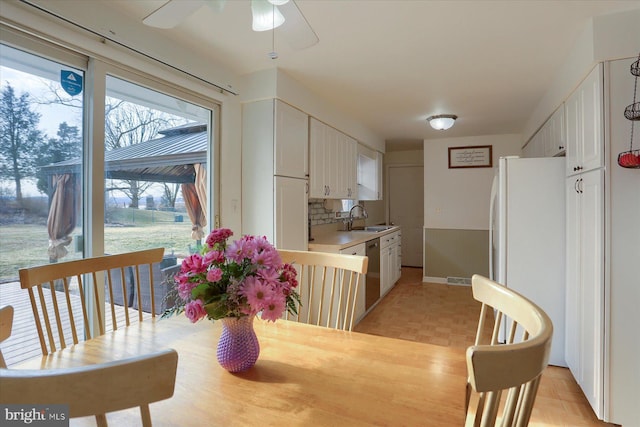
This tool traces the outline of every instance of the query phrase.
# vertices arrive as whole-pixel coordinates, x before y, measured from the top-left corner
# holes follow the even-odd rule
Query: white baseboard
[[[464,279],[464,283],[463,281],[453,281],[448,278],[437,277],[423,276],[422,281],[425,282],[432,283],[445,284],[453,286],[471,286],[470,281],[470,279]],[[468,283],[466,282],[469,281]]]

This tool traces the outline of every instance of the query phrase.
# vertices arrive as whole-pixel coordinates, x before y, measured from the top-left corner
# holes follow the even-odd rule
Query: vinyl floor
[[[473,299],[470,287],[422,282],[422,269],[402,267],[402,276],[397,284],[359,324],[354,327],[354,331],[439,345],[465,348],[474,342],[480,308],[480,304]],[[530,423],[531,427],[585,427],[616,426],[597,420],[588,402],[568,369],[550,365],[544,372]]]

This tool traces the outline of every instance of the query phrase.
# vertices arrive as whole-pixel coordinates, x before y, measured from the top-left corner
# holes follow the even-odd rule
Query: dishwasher
[[[366,255],[368,258],[368,267],[366,276],[365,299],[365,310],[367,310],[379,300],[380,296],[380,239],[378,238],[366,242]]]

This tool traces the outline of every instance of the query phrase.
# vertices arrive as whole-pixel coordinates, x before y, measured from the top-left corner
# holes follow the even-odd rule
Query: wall
[[[495,166],[500,156],[520,155],[521,134],[506,134],[471,137],[424,140],[424,204],[425,210],[424,229],[424,277],[430,281],[441,281],[448,276],[459,277],[470,277],[475,273],[488,275],[488,247],[489,205],[491,186],[494,174],[494,168],[448,169],[448,147],[487,145],[492,145],[492,162]]]
[[[627,426],[636,425],[640,417],[640,407],[638,403],[637,386],[640,382],[640,371],[637,358],[640,353],[640,340],[637,326],[640,325],[640,312],[637,307],[640,300],[640,281],[638,271],[638,262],[640,255],[640,169],[626,169],[617,165],[617,155],[621,152],[629,150],[631,123],[623,117],[624,108],[633,102],[634,76],[630,74],[630,64],[639,59],[635,58],[615,61],[605,65],[605,75],[608,81],[610,107],[607,116],[609,132],[605,140],[611,147],[607,166],[610,176],[605,192],[610,204],[611,211],[609,226],[605,234],[609,236],[610,254],[609,260],[610,318],[609,330],[610,358],[608,365],[610,376],[610,418],[613,422]],[[636,123],[634,135],[633,148],[640,149],[640,128]],[[640,95],[640,87],[636,93],[636,100]]]

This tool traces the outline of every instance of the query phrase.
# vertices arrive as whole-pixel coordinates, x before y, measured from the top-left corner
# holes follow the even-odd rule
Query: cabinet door
[[[598,64],[589,75],[572,94],[566,102],[567,144],[567,174],[574,174],[599,168],[604,166],[603,128],[603,81],[602,64]]]
[[[584,93],[583,102],[583,137],[581,155],[582,153],[581,165],[584,171],[595,169],[604,166],[603,139],[602,125],[603,119],[603,79],[602,66],[598,65],[591,73],[582,85]]]
[[[599,418],[603,418],[604,344],[604,317],[603,228],[604,219],[603,188],[603,170],[595,170],[581,175],[579,186],[581,199],[580,269],[581,279],[581,322],[582,328],[580,349],[582,378],[581,386],[592,407]]]
[[[566,333],[565,356],[567,364],[598,417],[603,418],[604,394],[604,261],[603,257],[604,243],[603,225],[604,223],[603,170],[599,169],[567,178],[567,254]]]
[[[286,176],[305,179],[308,175],[309,117],[304,113],[296,109],[281,101],[275,100],[275,138],[274,175]]]
[[[578,187],[580,176],[574,176],[566,179],[566,296],[565,351],[565,359],[568,366],[578,383],[582,382],[582,372],[580,362],[580,339],[581,333],[580,298],[581,293],[580,272],[580,248],[581,212],[580,205],[581,199]]]
[[[387,293],[391,286],[391,265],[390,246],[381,247],[380,260],[380,292],[381,296]]]
[[[327,128],[324,124],[312,118],[310,122],[310,165],[309,169],[310,175],[310,186],[309,197],[314,198],[326,198],[328,194],[328,189],[325,174],[325,165],[326,137],[325,135]]]
[[[337,199],[346,198],[346,191],[343,191],[341,180],[342,176],[340,175],[342,156],[340,150],[339,132],[335,129],[329,126],[322,124],[325,128],[325,149],[324,156],[325,182],[327,189],[327,193],[326,198]]]
[[[553,157],[560,154],[565,151],[566,147],[565,137],[564,112],[564,105],[554,112],[554,113],[545,125],[548,129],[547,137],[545,147],[545,157]]]
[[[578,166],[581,156],[579,152],[581,148],[580,144],[581,140],[582,124],[582,93],[577,90],[565,101],[566,144],[566,171],[568,176],[578,173]]]
[[[335,194],[341,198],[348,199],[357,199],[357,142],[352,138],[336,130],[336,157],[334,158],[336,167],[335,173],[336,175],[336,190]]]
[[[275,184],[275,216],[274,220],[275,236],[274,245],[279,249],[302,250],[307,250],[308,215],[307,184],[306,180],[293,178],[274,176]]]

